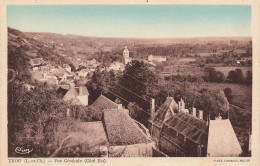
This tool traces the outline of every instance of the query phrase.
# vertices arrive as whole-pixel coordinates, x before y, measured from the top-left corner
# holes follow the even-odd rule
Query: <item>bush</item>
[[[237,68],[237,69],[229,71],[228,76],[227,78],[231,81],[235,83],[244,83],[244,77],[241,69]]]
[[[208,68],[206,68],[204,72],[204,80],[208,82],[215,82],[220,83],[224,81],[225,79],[224,74],[222,72],[218,71],[215,70],[217,69],[210,67]]]

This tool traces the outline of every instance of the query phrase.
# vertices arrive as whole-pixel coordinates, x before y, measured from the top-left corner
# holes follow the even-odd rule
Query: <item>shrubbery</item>
[[[210,82],[216,82],[220,83],[224,81],[225,79],[224,74],[222,72],[218,71],[217,72],[215,68],[213,68],[209,67],[211,68],[206,68],[204,72],[205,73],[204,78],[205,81]]]
[[[252,84],[252,72],[250,71],[248,71],[246,76],[245,78],[241,69],[237,68],[238,69],[232,70],[228,73],[227,79],[232,82],[234,83],[245,84]]]

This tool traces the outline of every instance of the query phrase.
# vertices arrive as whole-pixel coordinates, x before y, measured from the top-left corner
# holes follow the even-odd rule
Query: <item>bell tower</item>
[[[126,46],[123,52],[123,57],[125,58],[129,58],[129,50],[127,48],[127,46]]]

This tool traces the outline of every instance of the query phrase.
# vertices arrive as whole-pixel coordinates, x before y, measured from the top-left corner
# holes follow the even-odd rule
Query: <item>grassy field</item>
[[[228,76],[228,72],[232,70],[234,70],[238,68],[242,70],[244,77],[247,75],[247,71],[252,71],[252,67],[215,67],[216,70],[222,72],[225,76],[226,78]]]
[[[233,104],[246,109],[251,112],[252,102],[252,86],[238,84],[224,83],[212,83],[204,82],[199,84],[197,83],[190,83],[192,88],[195,90],[201,89],[203,88],[211,90],[223,90],[228,87],[231,88],[233,96],[232,104]]]

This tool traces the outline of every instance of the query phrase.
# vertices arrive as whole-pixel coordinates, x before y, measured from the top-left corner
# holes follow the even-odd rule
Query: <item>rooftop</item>
[[[118,104],[117,104],[101,94],[92,105],[93,106],[97,109],[101,111],[104,109],[116,109],[118,108]]]
[[[210,120],[209,127],[208,147],[207,152],[207,156],[212,157],[232,157],[239,156],[242,152],[242,150],[239,143],[229,119],[225,119],[223,120]]]
[[[206,146],[208,135],[207,127],[206,122],[201,120],[194,116],[186,113],[180,112],[179,113],[175,115],[170,117],[164,124],[164,127],[169,127],[167,128],[172,129],[183,135],[185,137],[196,143],[205,145]]]
[[[150,140],[146,135],[138,126],[134,121],[128,114],[123,111],[122,111],[115,109],[108,109],[104,110],[104,122],[108,138],[109,144],[112,145],[128,145],[135,144],[146,143],[150,142]]]
[[[174,112],[178,110],[178,106],[176,102],[174,101],[173,97],[167,97],[167,98],[163,105],[160,106],[156,112],[155,119],[153,120],[157,120],[164,121],[165,119],[166,114],[169,110],[170,111]]]
[[[67,137],[64,140],[61,145],[58,156],[66,156],[66,157],[70,156],[71,153],[73,157],[74,155],[75,157],[74,150],[75,152],[74,147],[76,147],[80,146],[79,151],[80,149],[80,153],[85,155],[86,156],[96,156],[96,154],[100,154],[101,156],[100,152],[103,148],[108,146],[108,143],[104,129],[101,121],[96,121],[98,122],[80,122],[74,132],[69,132]]]

